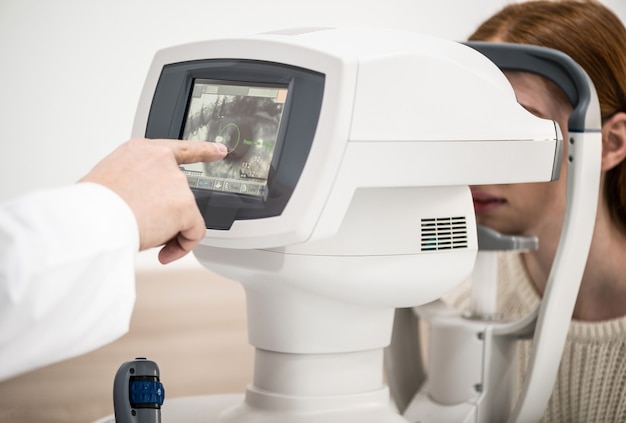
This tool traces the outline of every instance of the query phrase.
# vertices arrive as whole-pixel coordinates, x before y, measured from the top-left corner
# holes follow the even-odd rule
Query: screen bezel
[[[195,79],[210,79],[233,83],[286,85],[288,92],[275,149],[268,176],[266,196],[258,197],[234,193],[192,188],[198,206],[205,220],[207,229],[228,230],[236,220],[256,219],[277,216],[284,210],[303,170],[314,138],[321,109],[324,90],[325,76],[319,72],[279,63],[240,59],[207,59],[194,61],[175,63],[164,66],[155,90],[146,126],[145,138],[160,138],[179,139],[182,134],[188,104]]]

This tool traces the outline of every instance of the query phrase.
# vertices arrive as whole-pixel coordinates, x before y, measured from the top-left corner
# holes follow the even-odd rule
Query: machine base
[[[175,398],[166,400],[161,410],[162,421],[173,423],[183,422],[190,423],[209,423],[220,422],[219,416],[226,410],[241,404],[244,400],[244,394],[225,394],[223,395],[216,395],[198,396]],[[96,423],[117,423],[113,414],[93,422]]]
[[[303,402],[289,398],[275,398],[277,402],[267,398],[260,404],[256,404],[265,394],[257,395],[249,390],[246,396],[238,394],[199,396],[167,399],[162,408],[162,423],[302,423],[345,423],[349,422],[370,423],[408,423],[387,404],[383,405],[377,401],[366,403],[361,402],[364,396],[378,397],[387,394],[386,389],[380,392],[374,392],[353,395],[353,399],[358,399],[359,405],[355,406],[348,403],[343,408],[340,404],[344,401],[335,402],[334,407],[327,408],[323,406],[333,405],[321,398],[317,398]],[[116,423],[115,416],[107,416],[93,423]],[[319,408],[313,406],[321,401]]]

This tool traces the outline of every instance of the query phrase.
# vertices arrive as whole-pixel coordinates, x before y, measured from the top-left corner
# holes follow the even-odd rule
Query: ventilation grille
[[[465,217],[448,217],[446,218],[425,218],[421,220],[421,251],[432,251],[468,248],[467,225]]]

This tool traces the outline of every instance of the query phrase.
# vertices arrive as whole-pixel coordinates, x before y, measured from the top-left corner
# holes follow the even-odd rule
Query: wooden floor
[[[168,270],[138,273],[137,278],[137,300],[129,333],[117,341],[91,353],[37,370],[0,383],[0,423],[7,423],[88,423],[113,413],[112,396],[112,382],[118,367],[124,362],[139,357],[146,357],[158,363],[167,398],[223,393],[242,393],[252,378],[253,350],[247,343],[244,291],[239,284],[219,277],[205,269]]]

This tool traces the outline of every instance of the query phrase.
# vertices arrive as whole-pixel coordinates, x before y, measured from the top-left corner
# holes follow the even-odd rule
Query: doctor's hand
[[[197,207],[193,194],[188,185],[186,176],[179,169],[178,164],[201,162],[209,162],[222,159],[227,153],[225,145],[219,143],[165,140],[133,139],[124,143],[101,161],[80,181],[97,183],[106,186],[118,194],[131,208],[137,221],[140,239],[140,250],[163,246],[159,253],[159,262],[166,264],[182,257],[194,248],[205,235],[205,223]]]

